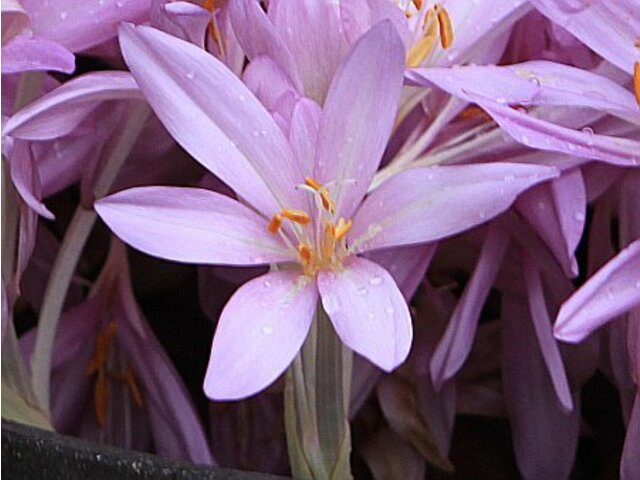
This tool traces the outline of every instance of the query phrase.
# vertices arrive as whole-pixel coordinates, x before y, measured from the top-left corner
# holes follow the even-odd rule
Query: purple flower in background
[[[153,451],[161,455],[206,464],[214,463],[203,428],[188,393],[179,376],[137,305],[130,282],[125,246],[114,238],[108,259],[87,300],[69,310],[62,316],[57,333],[52,368],[52,421],[57,431],[140,451]],[[37,332],[37,328],[20,339],[21,346],[27,357],[31,354]]]
[[[218,61],[199,48],[147,27],[122,26],[121,43],[126,61],[151,106],[172,135],[192,155],[233,189],[243,202],[207,190],[165,187],[137,188],[118,193],[96,202],[97,213],[128,244],[153,255],[182,262],[235,265],[279,264],[279,269],[244,284],[225,306],[216,331],[205,386],[206,395],[216,399],[241,399],[265,388],[285,370],[299,350],[309,330],[319,297],[343,343],[388,372],[405,361],[413,338],[408,306],[390,274],[377,264],[357,255],[368,251],[427,242],[448,236],[484,222],[507,209],[520,192],[557,174],[553,168],[528,165],[500,164],[411,169],[395,176],[365,197],[393,126],[402,80],[405,51],[391,23],[382,21],[361,38],[345,58],[330,85],[317,127],[301,139],[307,157],[297,158],[275,122],[246,87]]]

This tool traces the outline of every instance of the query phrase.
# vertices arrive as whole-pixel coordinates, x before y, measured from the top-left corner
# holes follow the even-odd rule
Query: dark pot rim
[[[150,454],[137,452],[92,442],[2,419],[2,473],[13,479],[35,479],[42,478],[66,480],[85,479],[99,480],[116,479],[148,479],[167,478],[183,480],[217,479],[244,480],[275,480],[285,478],[266,474],[240,471],[216,467],[202,466],[175,461]]]

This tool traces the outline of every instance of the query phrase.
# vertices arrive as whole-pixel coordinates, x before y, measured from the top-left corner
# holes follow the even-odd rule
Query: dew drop
[[[369,280],[369,283],[372,285],[379,285],[383,282],[382,277],[375,275],[376,276],[372,276]]]
[[[65,11],[61,11],[59,15],[61,20],[65,20],[67,18],[68,14],[69,13]]]
[[[265,335],[271,335],[273,332],[273,327],[270,325],[263,325],[261,329],[261,333]]]
[[[247,98],[243,95],[239,95],[238,98],[238,99],[240,102],[244,102],[246,99]]]
[[[194,71],[190,71],[186,73],[186,78],[190,80],[194,78],[195,77],[195,73]]]
[[[502,97],[500,97],[496,99],[496,102],[500,104],[505,104],[506,102],[506,98]]]
[[[529,81],[537,86],[540,86],[541,84],[541,82],[539,78],[534,76],[529,78]]]
[[[480,219],[484,219],[488,216],[487,215],[486,211],[482,210],[481,210],[478,215]]]
[[[271,286],[271,282],[268,280],[266,280],[263,282],[263,286],[266,288],[270,288]]]
[[[581,211],[578,211],[574,213],[574,219],[578,222],[583,222],[585,219],[585,213]]]

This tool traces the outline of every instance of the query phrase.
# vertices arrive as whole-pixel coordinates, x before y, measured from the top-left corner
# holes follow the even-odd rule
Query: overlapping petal
[[[322,183],[335,182],[331,189],[336,206],[336,214],[349,218],[364,195],[379,164],[393,126],[402,83],[402,75],[404,64],[404,49],[401,41],[390,21],[382,21],[363,35],[343,61],[332,82],[324,106],[319,128],[314,177]]]
[[[233,400],[247,397],[265,388],[284,372],[300,349],[309,331],[318,299],[318,291],[315,283],[291,271],[281,271],[267,274],[251,280],[238,289],[226,305],[221,315],[214,337],[210,359],[204,384],[204,390],[208,397],[217,400]]]
[[[169,132],[187,151],[259,210],[269,216],[284,208],[300,208],[308,200],[294,187],[304,182],[301,168],[295,161],[286,139],[269,114],[255,97],[238,78],[213,56],[193,45],[151,28],[122,25],[120,39],[125,59],[150,104]]]
[[[46,140],[69,134],[99,103],[110,100],[121,100],[142,99],[142,95],[133,77],[128,72],[117,72],[95,72],[78,77],[56,88],[17,112],[4,124],[3,135],[10,135],[14,137],[30,140]]]
[[[636,45],[638,33],[640,29],[640,17],[637,13],[639,7],[636,0],[620,0],[616,1],[602,0],[587,1],[583,0],[531,0],[533,5],[553,22],[563,27],[605,59],[627,72],[632,73],[634,62],[640,61],[640,51]]]
[[[291,260],[293,256],[280,241],[279,237],[271,235],[267,230],[267,221],[245,206],[226,196],[203,189],[171,187],[141,187],[123,191],[104,198],[95,203],[95,209],[108,226],[125,242],[146,253],[163,258],[180,262],[229,265],[256,265]]]
[[[358,257],[349,260],[342,271],[324,270],[318,273],[318,286],[322,299],[323,306],[341,340],[349,347],[386,371],[391,371],[404,362],[409,352],[413,336],[410,313],[405,300],[390,274],[380,266],[368,260]]]
[[[371,193],[364,201],[355,216],[352,230],[349,237],[351,245],[358,251],[372,250],[387,247],[422,243],[450,236],[485,222],[507,209],[521,192],[538,183],[557,176],[557,170],[551,167],[503,163],[419,168],[409,169],[392,177]]]
[[[32,21],[31,26],[35,35],[57,42],[75,53],[100,44],[116,36],[118,24],[123,21],[140,22],[148,18],[149,8],[149,0],[106,0],[89,2],[84,0],[59,0],[55,1],[29,0],[21,0]]]
[[[450,319],[444,334],[433,354],[430,367],[434,387],[439,390],[443,386],[445,381],[453,377],[463,365],[471,350],[475,336],[481,311],[488,296],[490,290],[501,267],[503,257],[509,244],[509,235],[499,225],[492,225],[489,230],[485,240],[475,269]]]
[[[636,240],[622,251],[599,270],[563,304],[556,320],[554,331],[556,338],[569,342],[579,342],[595,330],[610,320],[640,303],[640,240]]]
[[[22,35],[16,37],[7,45],[2,47],[2,74],[9,74],[30,71],[46,71],[51,70],[66,73],[71,73],[75,68],[75,57],[71,52],[57,43],[44,39]]]

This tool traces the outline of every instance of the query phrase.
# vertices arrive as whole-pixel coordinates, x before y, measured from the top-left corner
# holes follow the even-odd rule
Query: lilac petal
[[[393,248],[371,252],[369,252],[364,256],[379,265],[389,272],[400,289],[407,302],[411,299],[423,280],[426,272],[437,249],[437,243],[430,243],[428,244]]]
[[[212,13],[206,9],[198,5],[183,1],[153,0],[151,5],[150,14],[151,26],[157,28],[178,38],[188,41],[201,48],[204,48],[207,27],[212,17]]]
[[[302,165],[305,175],[311,176],[313,173],[313,164],[315,156],[319,124],[321,116],[321,109],[315,102],[309,99],[302,97],[297,102],[292,112],[289,130],[289,141],[296,157]]]
[[[519,211],[536,230],[549,247],[562,266],[567,277],[574,277],[579,273],[577,261],[574,254],[583,232],[586,218],[586,191],[579,168],[563,172],[560,177],[550,182],[535,187],[521,196],[516,204]]]
[[[106,0],[89,2],[85,0],[60,0],[45,2],[41,0],[22,0],[23,5],[31,17],[34,34],[57,42],[74,52],[80,51],[100,44],[116,36],[118,24],[123,21],[140,22],[147,18],[149,10],[149,0]]]
[[[481,311],[500,268],[504,254],[509,244],[509,235],[497,225],[492,225],[489,229],[474,271],[456,307],[445,332],[432,357],[430,371],[434,386],[437,390],[441,389],[445,382],[454,376],[459,370],[470,353],[475,336]]]
[[[604,58],[626,72],[633,72],[633,62],[640,61],[640,50],[634,45],[640,28],[640,18],[637,14],[638,5],[636,0],[624,0],[613,2],[605,0],[599,0],[587,2],[576,2],[552,0],[531,0],[533,5],[553,22],[564,28]]]
[[[502,357],[502,376],[505,401],[510,420],[516,458],[519,469],[525,479],[539,480],[568,478],[573,465],[579,432],[579,409],[567,414],[557,407],[556,395],[543,360],[531,319],[526,305],[511,295],[503,295],[502,300],[502,329],[501,333]]]
[[[27,205],[37,213],[47,219],[53,219],[54,215],[50,212],[42,202],[41,197],[41,186],[37,168],[29,148],[28,142],[22,141],[15,141],[10,157],[10,172],[11,178],[16,189]]]
[[[180,262],[229,265],[256,265],[291,260],[292,255],[275,235],[268,232],[267,221],[245,206],[226,196],[203,189],[174,187],[139,187],[119,192],[99,200],[95,205],[96,211],[109,227],[125,242],[146,253],[166,259]]]
[[[280,271],[261,276],[241,286],[226,305],[221,315],[214,337],[209,364],[204,385],[205,394],[213,400],[235,400],[248,397],[266,388],[288,367],[301,347],[308,333],[318,300],[318,291],[315,283],[293,271]]]
[[[336,204],[336,215],[351,216],[357,205],[365,194],[373,176],[378,167],[394,122],[402,84],[402,75],[404,64],[404,48],[392,24],[388,21],[383,21],[374,27],[358,41],[340,66],[332,82],[325,102],[318,135],[318,146],[315,163],[315,178],[322,183],[337,182],[330,192]]]
[[[351,245],[359,251],[364,251],[393,246],[423,243],[450,236],[485,222],[506,210],[520,193],[532,186],[557,175],[557,169],[542,166],[502,163],[414,168],[397,174],[385,182],[365,199],[355,216],[352,229],[349,236]]]
[[[411,80],[420,83],[429,82],[456,96],[471,102],[484,99],[489,99],[502,104],[529,105],[546,105],[580,107],[587,107],[607,112],[620,117],[636,124],[640,124],[640,113],[637,108],[632,93],[608,78],[582,69],[547,61],[530,61],[515,65],[503,66],[467,66],[459,68],[427,68],[413,70],[407,75]]]
[[[326,96],[328,88],[342,58],[350,48],[345,35],[339,8],[334,2],[326,0],[305,0],[294,2],[285,0],[281,1],[269,2],[269,16],[280,36],[290,52],[295,64],[301,82],[304,95],[322,105]]]
[[[476,103],[489,113],[502,129],[516,140],[528,147],[557,152],[588,158],[622,166],[637,166],[640,162],[640,142],[633,140],[613,136],[596,134],[588,128],[580,131],[565,127],[540,119],[504,105],[493,102],[478,100]]]
[[[244,71],[242,77],[243,81],[267,109],[268,111],[273,112],[277,109],[278,102],[283,95],[288,95],[299,96],[294,85],[281,67],[273,60],[269,57],[263,55],[254,58]]]
[[[288,47],[280,36],[278,31],[255,0],[235,0],[229,4],[230,21],[238,41],[247,56],[251,61],[260,56],[266,56],[275,61],[284,71],[298,91],[302,92],[301,86],[295,62]]]
[[[529,254],[525,253],[523,258],[525,282],[528,292],[530,313],[543,358],[554,388],[563,408],[568,412],[573,411],[573,401],[561,355],[556,341],[553,336],[551,322],[545,301],[541,276]]]
[[[554,333],[559,340],[575,343],[580,341],[605,323],[640,303],[640,240],[636,240],[623,250],[598,271],[562,305],[555,324]]]
[[[294,188],[305,181],[300,167],[295,161],[286,139],[269,114],[242,82],[217,59],[195,46],[148,27],[135,27],[125,23],[121,28],[120,39],[124,57],[150,104],[171,135],[193,156],[259,210],[269,216],[284,208],[303,208],[309,198]]]
[[[412,329],[411,318],[407,304],[390,274],[380,266],[363,258],[355,257],[347,261],[342,271],[332,270],[323,270],[318,275],[318,284],[324,309],[331,320],[338,335],[347,346],[389,373],[404,362],[409,353],[412,339]]]
[[[128,72],[95,72],[73,79],[48,93],[14,114],[4,125],[3,134],[29,140],[44,140],[59,137],[69,133],[101,102],[111,100],[121,100],[142,99],[142,95],[133,77]]]
[[[75,68],[75,57],[71,52],[57,43],[37,37],[17,36],[8,44],[2,47],[2,74],[7,74],[24,72],[29,71],[43,71],[52,70],[67,73],[72,73]]]

